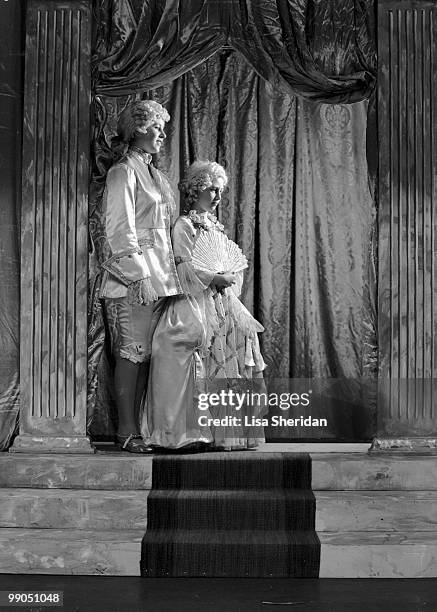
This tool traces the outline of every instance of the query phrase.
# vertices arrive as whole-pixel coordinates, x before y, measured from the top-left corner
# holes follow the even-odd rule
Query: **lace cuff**
[[[213,273],[200,272],[195,270],[190,262],[191,261],[180,261],[177,270],[181,286],[183,291],[186,295],[197,294],[201,293],[206,290],[214,277]]]

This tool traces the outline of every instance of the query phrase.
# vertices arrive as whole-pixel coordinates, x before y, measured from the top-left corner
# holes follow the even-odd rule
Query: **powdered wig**
[[[158,120],[166,122],[170,120],[170,115],[164,107],[156,101],[150,100],[139,100],[130,104],[120,115],[117,126],[117,132],[120,139],[123,143],[128,143],[138,134],[144,134],[151,125]]]
[[[207,161],[196,161],[188,167],[183,178],[180,182],[178,186],[184,199],[183,209],[187,212],[197,200],[201,192],[212,186],[214,180],[219,179],[223,180],[224,187],[228,182],[228,178],[223,167],[218,163],[206,160]]]

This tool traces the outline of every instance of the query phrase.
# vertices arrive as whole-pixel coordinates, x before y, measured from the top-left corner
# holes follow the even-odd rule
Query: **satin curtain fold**
[[[172,115],[164,151],[160,155],[158,164],[176,186],[183,168],[196,158],[215,159],[226,166],[230,181],[218,213],[231,238],[238,242],[250,261],[241,299],[266,328],[261,340],[269,378],[308,377],[359,379],[370,374],[375,348],[375,278],[372,273],[375,262],[372,250],[375,209],[368,187],[366,157],[366,102],[347,105],[314,104],[277,91],[254,71],[239,53],[224,50],[170,84],[144,94],[163,103]],[[325,437],[352,439],[357,431],[350,409],[346,407],[347,414],[337,410],[330,420],[332,427]],[[96,431],[106,420],[109,381],[100,361],[97,407],[89,422]],[[127,102],[127,98],[102,98],[107,120],[102,133],[107,141],[115,129],[117,115]],[[371,424],[360,393],[350,392],[352,409],[363,412],[358,437],[366,437]],[[95,206],[94,229],[98,229],[99,217]]]
[[[281,0],[262,2],[251,0],[240,0],[240,12],[234,15],[230,37],[231,45],[240,52],[259,74],[277,88],[288,94],[297,94],[304,98],[320,102],[339,103],[348,103],[365,99],[371,94],[375,80],[375,56],[372,35],[372,3],[364,1],[341,0],[334,3],[318,0]]]
[[[95,10],[97,36],[95,50],[94,66],[96,83],[95,90],[97,94],[114,95],[128,95],[134,92],[157,87],[180,76],[214,54],[226,41],[226,35],[217,23],[211,23],[207,0],[157,0],[153,1],[123,0],[97,0]]]
[[[334,103],[359,101],[369,97],[375,82],[375,53],[372,0],[338,0],[334,3],[319,0],[118,0],[95,0],[96,40],[94,62],[95,91],[98,95],[121,96],[157,87],[177,78],[210,57],[225,44],[240,52],[257,72],[277,89],[317,101]]]
[[[22,62],[23,42],[22,37],[23,9],[20,2],[1,3],[0,10],[0,106],[0,182],[1,186],[0,203],[0,275],[1,279],[0,308],[0,450],[7,450],[12,438],[18,427],[19,405],[20,305],[20,198],[22,111]]]

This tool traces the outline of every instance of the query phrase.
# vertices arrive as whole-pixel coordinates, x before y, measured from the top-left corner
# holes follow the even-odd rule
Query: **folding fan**
[[[199,270],[217,273],[236,273],[248,267],[247,259],[242,252],[238,245],[227,237],[224,233],[216,231],[203,231],[197,239],[192,255],[192,265]]]

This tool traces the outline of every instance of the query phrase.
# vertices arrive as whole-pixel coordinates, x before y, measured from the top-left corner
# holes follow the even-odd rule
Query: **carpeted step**
[[[143,576],[151,576],[318,577],[320,556],[320,543],[315,530],[315,499],[311,489],[311,460],[308,454],[263,454],[217,452],[198,455],[163,455],[153,457],[152,488],[148,498],[148,527],[142,543],[141,571]]]
[[[162,489],[151,491],[148,498],[149,529],[183,529],[246,530],[250,529],[261,530],[289,529],[294,530],[310,530],[315,528],[315,499],[313,493],[307,490],[277,489],[258,489],[240,490],[232,489],[204,490],[198,489],[186,490]]]
[[[169,576],[176,577],[189,576],[230,577],[318,577],[320,554],[319,540],[315,532],[311,531],[219,530],[208,529],[202,530],[162,530],[149,530],[143,538],[141,569],[142,576],[149,577]]]
[[[218,452],[199,455],[158,455],[153,458],[153,481],[152,488],[157,489],[270,489],[282,488],[311,489],[311,461],[308,454],[276,453],[265,454],[261,453]]]

